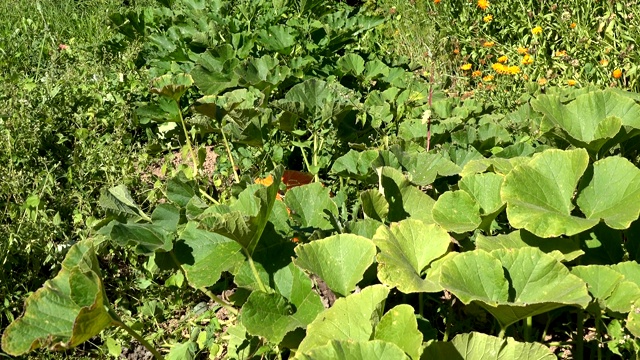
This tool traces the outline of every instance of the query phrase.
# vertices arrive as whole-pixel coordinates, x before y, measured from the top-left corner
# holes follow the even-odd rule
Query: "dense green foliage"
[[[640,95],[607,84],[636,88],[635,68],[613,62],[625,76],[595,67],[600,58],[577,49],[565,56],[592,66],[563,76],[553,54],[572,40],[569,30],[586,28],[592,18],[616,15],[628,22],[608,27],[604,38],[593,38],[597,47],[610,38],[628,40],[636,20],[624,8],[597,6],[589,13],[535,7],[506,21],[510,6],[483,1],[367,3],[355,8],[342,2],[287,0],[237,1],[163,0],[120,8],[116,2],[97,2],[105,12],[85,13],[81,3],[64,27],[49,28],[47,17],[65,7],[11,8],[17,14],[33,11],[40,19],[20,19],[21,29],[0,28],[9,40],[1,43],[0,64],[20,64],[3,72],[2,98],[8,104],[0,124],[4,136],[1,169],[9,177],[2,184],[3,277],[0,284],[4,297],[2,351],[18,357],[37,349],[66,350],[69,356],[117,357],[146,347],[156,358],[182,359],[209,358],[389,359],[482,358],[489,352],[505,358],[636,358],[640,352],[640,221],[640,176],[637,140],[640,133]],[[35,46],[21,33],[36,30],[43,36]],[[565,17],[569,31],[555,24],[554,16]],[[67,38],[86,26],[85,39]],[[492,62],[496,48],[508,60]],[[506,65],[520,55],[522,65]],[[24,312],[20,317],[20,299],[26,299]]]

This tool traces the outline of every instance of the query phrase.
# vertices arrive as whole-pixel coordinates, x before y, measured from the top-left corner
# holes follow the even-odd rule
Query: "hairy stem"
[[[179,110],[180,122],[181,122],[186,141],[187,145],[189,149],[193,164],[193,175],[195,179],[198,175],[198,170],[197,159],[194,148],[193,148],[188,131],[187,132],[186,124],[183,117],[178,101],[176,101],[176,104]]]
[[[245,255],[246,255],[250,265],[250,267],[257,282],[261,291],[267,293],[267,289],[261,280],[259,274],[251,256],[248,251],[244,248]]]
[[[235,162],[232,155],[228,140],[227,139],[225,134],[224,129],[220,128],[221,133],[223,137],[223,140],[224,144],[229,160],[231,164],[235,183],[239,183],[240,182],[238,174],[237,174]]]
[[[138,333],[124,323],[111,307],[108,307],[108,312],[110,316],[114,319],[114,325],[122,328],[147,349],[151,352],[156,360],[163,360],[164,358],[156,348],[152,345]]]
[[[525,319],[524,330],[524,340],[527,342],[531,342],[532,340],[532,317],[528,317]]]
[[[574,339],[575,343],[575,350],[574,348],[575,359],[582,359],[584,355],[584,345],[583,341],[584,335],[584,316],[583,312],[579,310],[577,314],[577,321],[576,338]]]

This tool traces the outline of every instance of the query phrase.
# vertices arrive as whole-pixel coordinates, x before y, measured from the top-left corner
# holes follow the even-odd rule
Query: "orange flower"
[[[482,76],[482,72],[480,70],[476,70],[472,72],[472,76],[474,77],[478,77]]]
[[[528,49],[523,47],[518,47],[517,52],[521,55],[529,54],[528,53]]]
[[[570,79],[571,80],[567,80],[567,85],[570,86],[574,86],[578,83],[574,80]]]
[[[571,30],[572,29],[576,28],[577,24],[574,22],[573,21],[570,25]]]
[[[547,84],[547,79],[543,78],[539,78],[537,81],[540,86],[543,86]]]
[[[622,70],[620,69],[615,69],[612,74],[612,76],[616,79],[617,79],[621,78],[622,74]]]
[[[489,6],[490,4],[488,0],[478,0],[477,2],[477,6],[483,10],[486,10]]]
[[[439,4],[441,1],[442,0],[434,0],[434,4]]]
[[[255,184],[261,184],[267,186],[271,186],[269,185],[273,184],[273,179],[272,175],[270,175],[263,179],[258,178],[254,180]]]
[[[506,63],[508,61],[508,57],[504,55],[502,56],[501,56],[496,60],[500,63]]]
[[[532,57],[528,54],[526,54],[523,58],[521,62],[524,65],[529,65],[533,63],[533,61]]]
[[[461,51],[457,48],[453,50],[453,53],[456,55],[458,55],[460,52]]]
[[[507,67],[507,73],[511,75],[514,75],[520,73],[520,68],[517,66],[511,66]]]
[[[483,77],[483,81],[487,82],[491,82],[494,78],[495,77],[491,75],[487,75]]]
[[[560,51],[556,51],[555,56],[558,57],[562,57],[567,56],[567,54],[566,50],[558,50]]]
[[[471,69],[472,65],[473,64],[467,63],[465,64],[464,64],[459,68],[462,70],[466,71]]]

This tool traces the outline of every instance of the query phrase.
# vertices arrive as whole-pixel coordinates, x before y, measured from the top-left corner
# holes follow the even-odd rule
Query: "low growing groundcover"
[[[562,41],[558,27],[546,27],[551,18],[565,19],[568,29],[584,29],[590,18],[566,1],[553,9],[528,3],[529,11],[507,23],[504,4],[481,1],[416,1],[391,7],[388,2],[368,2],[355,7],[342,2],[286,0],[238,1],[160,0],[150,5],[124,8],[108,17],[115,32],[100,51],[135,51],[136,72],[148,80],[148,92],[132,101],[138,143],[150,158],[168,157],[155,175],[139,164],[137,169],[152,181],[106,186],[95,201],[102,215],[60,252],[65,257],[50,279],[25,297],[24,312],[2,331],[2,351],[9,356],[54,356],[42,349],[62,351],[68,356],[133,357],[141,355],[171,359],[472,359],[637,358],[640,353],[640,147],[640,96],[634,90],[635,73],[627,66],[623,83],[617,72],[565,70],[585,81],[562,85],[554,57],[546,58]],[[395,41],[407,41],[411,7],[433,17],[429,35],[458,51],[448,55],[449,79],[442,75],[443,48],[417,59],[413,52],[390,51]],[[634,20],[621,7],[600,5],[594,11],[611,12],[603,36],[629,35]],[[526,22],[528,30],[515,29],[510,36],[497,25]],[[441,22],[449,16],[452,23],[471,23],[456,30]],[[530,78],[551,70],[544,80]],[[210,152],[218,154],[212,171]],[[519,65],[510,61],[519,52]]]

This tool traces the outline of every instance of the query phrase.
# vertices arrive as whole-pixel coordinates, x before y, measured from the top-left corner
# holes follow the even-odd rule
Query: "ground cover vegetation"
[[[482,358],[488,354],[508,358],[637,358],[640,351],[640,178],[639,161],[640,107],[635,46],[639,26],[635,3],[607,1],[580,2],[372,1],[353,6],[343,2],[287,0],[251,1],[162,0],[136,3],[103,2],[9,5],[15,21],[3,24],[0,62],[3,66],[3,170],[10,176],[2,183],[4,254],[1,288],[4,294],[2,351],[11,356],[197,359],[201,358],[396,359]],[[46,19],[74,14],[56,28]]]

